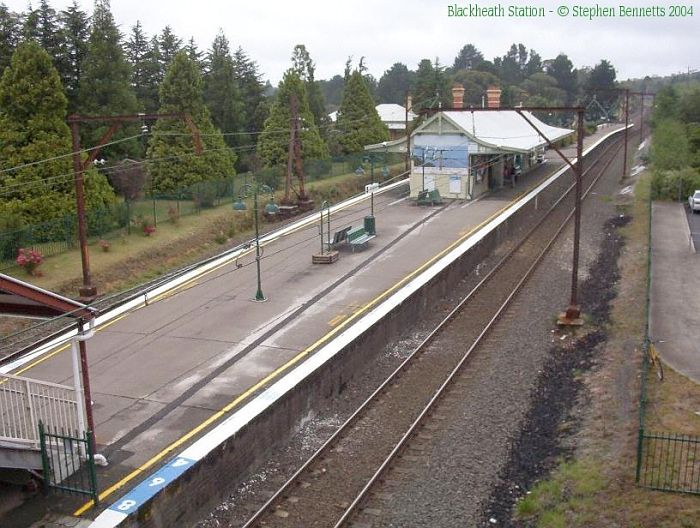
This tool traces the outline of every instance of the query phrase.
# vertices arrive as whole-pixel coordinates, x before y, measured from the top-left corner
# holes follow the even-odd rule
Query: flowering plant
[[[34,276],[38,275],[37,268],[43,261],[43,257],[40,252],[30,249],[20,248],[15,262],[21,267],[30,275]]]
[[[156,231],[156,227],[150,224],[146,223],[144,223],[142,227],[145,236],[149,236]]]

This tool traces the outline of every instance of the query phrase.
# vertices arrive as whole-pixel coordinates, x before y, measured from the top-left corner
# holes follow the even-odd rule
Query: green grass
[[[593,506],[595,495],[604,488],[605,482],[598,464],[585,460],[562,463],[548,479],[540,482],[516,505],[516,518],[521,519],[530,519],[537,517],[537,528],[562,528],[570,526],[587,526],[591,518],[586,514]]]

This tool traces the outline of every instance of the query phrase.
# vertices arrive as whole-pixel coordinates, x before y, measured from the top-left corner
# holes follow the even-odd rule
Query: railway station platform
[[[700,290],[700,255],[696,254],[690,237],[691,233],[686,212],[687,204],[670,202],[654,202],[652,210],[652,273],[650,319],[650,335],[662,359],[674,369],[700,384],[700,352],[697,316],[700,311],[700,298],[697,294]]]
[[[211,434],[227,417],[287,375],[293,368],[312,358],[321,346],[341,337],[362,317],[431,265],[441,255],[504,209],[517,197],[561,168],[564,163],[550,150],[547,162],[520,178],[515,187],[506,187],[474,201],[454,201],[430,207],[419,207],[407,198],[408,183],[374,197],[377,236],[364,251],[341,250],[339,261],[329,265],[312,265],[311,258],[321,247],[318,222],[290,230],[287,235],[265,245],[261,265],[261,283],[266,302],[254,302],[257,284],[254,248],[235,261],[214,268],[185,283],[146,306],[120,315],[98,329],[87,345],[98,451],[109,459],[109,466],[98,469],[102,513],[93,527],[117,526],[119,519],[139,509],[138,493],[116,508],[124,494],[149,478],[204,435]],[[72,372],[69,350],[61,346],[29,361],[17,361],[11,373],[50,382],[71,384]],[[330,231],[360,225],[371,210],[368,198],[333,212]],[[166,468],[175,479],[192,460],[184,456]],[[74,513],[94,519],[99,512],[88,503]],[[584,140],[587,147],[615,129],[609,127]],[[566,156],[575,157],[575,148],[568,147]]]

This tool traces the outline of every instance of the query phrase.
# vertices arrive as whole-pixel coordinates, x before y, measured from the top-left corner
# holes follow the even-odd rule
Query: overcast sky
[[[573,17],[574,2],[535,1],[531,2],[471,2],[482,7],[502,5],[507,12],[509,6],[545,7],[546,16],[533,18],[463,18],[448,18],[448,5],[468,6],[468,2],[443,0],[317,0],[197,0],[111,0],[112,11],[123,33],[128,34],[132,25],[139,19],[150,36],[169,24],[176,34],[186,40],[193,36],[201,49],[208,49],[218,29],[223,29],[234,49],[240,45],[259,65],[264,76],[276,84],[290,64],[291,52],[295,44],[304,43],[317,65],[317,80],[342,74],[347,57],[352,55],[355,62],[363,56],[370,72],[378,79],[394,62],[403,62],[414,70],[421,59],[439,57],[442,64],[451,65],[459,49],[467,43],[473,43],[489,59],[503,55],[514,41],[536,50],[545,59],[554,57],[561,52],[566,53],[577,67],[594,65],[604,58],[610,60],[617,69],[619,79],[649,75],[665,75],[700,68],[700,2],[685,1],[685,5],[693,8],[695,16],[669,17],[668,6],[664,17],[630,18],[616,16],[591,20]],[[667,6],[670,2],[650,2],[630,0],[598,0],[597,5],[619,8],[622,3],[632,7],[660,5]],[[2,0],[11,10],[20,11],[26,8],[28,0]],[[71,4],[70,0],[49,0],[53,8],[60,10]],[[92,0],[78,0],[83,9],[92,12]],[[556,13],[560,5],[569,8],[569,15],[562,17]],[[575,5],[596,6],[596,0],[592,1]]]

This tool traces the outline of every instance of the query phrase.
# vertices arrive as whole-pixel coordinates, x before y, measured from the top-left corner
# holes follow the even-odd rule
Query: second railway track
[[[350,519],[362,501],[429,414],[431,408],[448,385],[457,378],[459,371],[522,286],[566,225],[572,213],[573,191],[572,185],[522,238],[413,352],[329,439],[248,521],[245,526],[315,527],[342,526]],[[609,144],[584,173],[584,189],[590,190],[619,152],[619,141]],[[454,342],[463,343],[461,347],[447,346]]]

